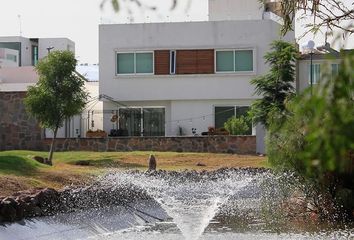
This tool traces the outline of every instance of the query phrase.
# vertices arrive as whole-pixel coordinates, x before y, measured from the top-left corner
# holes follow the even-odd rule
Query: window
[[[175,50],[171,50],[170,53],[170,74],[175,74],[176,72],[176,52]]]
[[[38,46],[32,46],[32,64],[33,66],[37,65],[38,61]]]
[[[319,83],[321,75],[321,69],[320,64],[312,64],[312,84],[316,84]],[[308,75],[309,79],[308,80],[309,84],[311,84],[311,64],[309,64],[308,67]]]
[[[117,53],[116,55],[117,66],[116,64],[117,69],[116,74],[148,74],[153,73],[153,53],[151,52],[136,52],[134,53]]]
[[[218,50],[220,51],[216,51],[216,72],[250,72],[254,70],[253,67],[253,50]]]
[[[338,75],[339,71],[339,64],[331,64],[331,69],[332,77],[334,77]]]
[[[17,63],[17,56],[13,54],[6,54],[6,59],[14,62]]]
[[[155,107],[147,108],[136,108],[133,107],[129,108],[119,108],[119,128],[122,136],[165,136],[165,108],[159,108]]]
[[[216,106],[215,109],[215,128],[223,128],[226,121],[232,117],[248,116],[247,115],[250,108],[247,106]],[[252,122],[250,121],[248,122],[249,128],[248,133],[246,134],[251,135],[252,133]]]

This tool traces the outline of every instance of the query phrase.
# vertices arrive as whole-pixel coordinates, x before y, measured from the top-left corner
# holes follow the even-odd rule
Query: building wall
[[[5,48],[0,48],[0,68],[3,67],[18,67],[19,65],[19,51],[11,49]],[[8,59],[8,55],[10,55],[16,58],[17,59]]]
[[[72,41],[66,38],[39,38],[38,41],[39,59],[43,58],[43,57],[47,56],[48,50],[47,52],[47,47],[54,47],[53,51],[54,50],[69,50],[75,52],[75,43]],[[31,66],[33,65],[32,60],[32,46],[38,44],[35,42],[31,42],[30,38],[21,37],[17,36],[12,36],[14,37],[0,37],[0,42],[17,42],[21,43],[21,52],[20,56],[21,60],[21,66]]]
[[[275,39],[279,39],[279,24],[270,20],[252,20],[250,21],[229,21],[207,22],[172,23],[133,24],[115,25],[100,25],[99,31],[100,93],[110,96],[120,101],[177,100],[230,99],[256,99],[253,87],[249,81],[256,76],[265,73],[269,68],[264,63],[263,55],[269,50],[269,44]],[[152,50],[162,50],[234,49],[254,49],[255,66],[253,73],[201,74],[163,75],[138,75],[116,76],[116,51]],[[294,41],[294,33],[289,33],[284,40]]]
[[[196,128],[196,132],[199,136],[203,132],[207,132],[209,127],[215,127],[215,111],[214,113],[215,106],[250,106],[253,100],[247,99],[242,99],[238,100],[185,100],[163,101],[154,101],[132,102],[120,102],[129,107],[165,107],[165,132],[166,136],[180,136],[180,127],[182,130],[182,136],[193,136],[192,128]],[[116,124],[110,122],[112,111],[118,110],[118,106],[109,102],[103,102],[104,115],[103,118],[103,130],[109,133],[111,129],[115,128]],[[253,132],[255,135],[255,128]]]
[[[310,60],[299,60],[297,65],[298,67],[297,85],[298,91],[302,92],[303,91],[310,86],[310,76],[309,72]],[[321,59],[317,60],[313,60],[313,65],[320,64],[320,68],[321,74],[331,74],[331,64],[340,64],[341,59]]]
[[[35,120],[26,113],[25,107],[23,103],[23,100],[26,94],[25,92],[0,92],[0,107],[1,111],[0,118],[0,150],[27,149],[42,149],[42,131],[38,124],[36,120]]]
[[[29,38],[27,38],[16,36],[11,36],[7,37],[0,37],[0,42],[17,42],[21,43],[21,66],[31,66],[32,64],[31,51],[32,53],[32,44]]]
[[[209,0],[209,20],[212,21],[235,20],[258,20],[262,19],[262,15],[264,11],[263,5],[257,0]]]
[[[53,51],[58,50],[69,50],[75,53],[75,43],[72,41],[66,38],[39,38],[38,43],[38,49],[39,59],[41,59],[49,54],[47,48],[50,47],[55,47],[51,50]]]

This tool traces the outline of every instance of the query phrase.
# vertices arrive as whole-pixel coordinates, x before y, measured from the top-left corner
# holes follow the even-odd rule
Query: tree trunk
[[[53,135],[51,146],[50,149],[49,156],[47,164],[52,165],[52,160],[53,154],[55,150],[55,142],[58,129],[58,127],[56,127],[53,133],[54,133],[54,137]]]

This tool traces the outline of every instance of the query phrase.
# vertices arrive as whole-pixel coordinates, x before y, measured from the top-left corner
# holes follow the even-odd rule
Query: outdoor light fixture
[[[54,47],[53,46],[45,48],[47,49],[48,53],[48,55],[53,48],[54,50]]]
[[[311,95],[312,95],[313,79],[313,57],[315,46],[315,42],[311,40],[309,41],[308,42],[306,48],[308,49],[310,56],[310,79]]]

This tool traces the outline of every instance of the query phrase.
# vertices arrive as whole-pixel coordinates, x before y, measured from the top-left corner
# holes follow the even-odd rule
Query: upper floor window
[[[331,69],[332,77],[334,77],[338,75],[339,71],[339,64],[337,63],[333,64],[331,64]]]
[[[319,64],[312,64],[312,84],[316,84],[320,82],[321,74],[321,65]],[[308,81],[310,85],[311,83],[311,64],[309,64],[308,67]]]
[[[254,69],[254,67],[253,50],[217,50],[216,53],[216,59],[215,64],[216,64],[215,68],[217,73],[224,72],[252,72]]]
[[[116,56],[116,74],[151,74],[154,72],[153,69],[153,52],[131,52],[127,53],[117,53]]]

